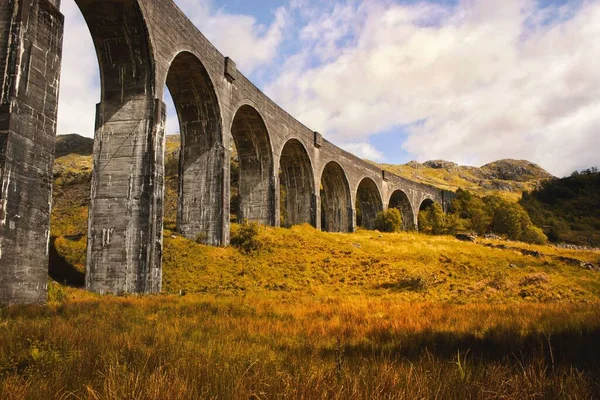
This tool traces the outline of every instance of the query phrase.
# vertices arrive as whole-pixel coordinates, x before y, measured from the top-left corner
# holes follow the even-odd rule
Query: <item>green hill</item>
[[[526,193],[520,202],[529,213],[534,223],[543,228],[547,236],[553,241],[579,244],[579,245],[600,247],[600,173],[590,170],[583,173],[576,173],[568,178],[548,180],[530,194]]]

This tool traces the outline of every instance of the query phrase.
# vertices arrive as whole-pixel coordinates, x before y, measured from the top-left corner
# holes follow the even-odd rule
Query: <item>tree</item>
[[[445,215],[440,205],[435,203],[426,209],[419,212],[419,230],[424,233],[430,233],[428,234],[438,235],[442,234],[446,232],[446,220]]]
[[[529,216],[520,205],[512,203],[505,202],[498,207],[497,208],[493,220],[493,230],[495,233],[507,235],[510,240],[520,240],[522,234],[526,227],[532,225]]]
[[[403,223],[401,214],[399,210],[395,208],[391,208],[384,211],[379,212],[376,217],[375,221],[375,225],[376,229],[382,232],[398,232],[402,230]]]

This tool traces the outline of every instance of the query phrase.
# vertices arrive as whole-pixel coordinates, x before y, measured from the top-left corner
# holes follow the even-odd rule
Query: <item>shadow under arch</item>
[[[412,205],[407,195],[404,191],[400,190],[395,190],[390,198],[388,209],[389,208],[395,208],[399,210],[402,216],[403,228],[405,230],[412,230],[416,229],[415,218]]]
[[[88,26],[95,48],[100,70],[101,98],[97,111],[94,144],[94,158],[91,188],[86,269],[86,289],[102,293],[136,292],[140,293],[159,292],[162,284],[161,262],[162,246],[162,137],[163,109],[155,97],[153,52],[147,26],[138,0],[75,0]]]
[[[315,204],[314,179],[313,170],[309,155],[304,146],[298,139],[291,139],[287,141],[282,150],[280,158],[279,178],[281,226],[286,227],[307,223],[316,227],[315,210]]]
[[[363,228],[371,230],[375,229],[375,221],[377,214],[383,210],[383,202],[377,185],[371,178],[364,178],[360,183],[357,190],[356,201],[357,225]]]
[[[177,216],[177,231],[189,239],[196,239],[201,236],[206,243],[212,245],[223,245],[223,166],[228,162],[223,144],[222,120],[216,92],[206,69],[199,59],[192,53],[184,51],[176,55],[170,65],[166,80],[166,84],[173,100],[179,121],[181,138],[181,147],[179,163],[179,180]]]
[[[432,207],[436,203],[431,199],[427,198],[423,200],[422,201],[419,206],[419,210],[418,219],[422,218],[421,217],[421,213],[422,211],[426,211]],[[421,220],[420,220],[417,221],[417,225],[419,228],[422,222]]]
[[[238,222],[248,221],[260,223],[264,225],[275,225],[275,209],[274,172],[273,157],[269,134],[263,118],[255,108],[249,105],[242,105],[237,111],[233,120],[231,131],[237,152],[239,163],[239,208],[231,211],[238,216]]]
[[[321,227],[323,231],[332,232],[352,232],[353,228],[351,200],[351,195],[348,181],[345,173],[343,169],[337,162],[331,161],[325,167],[322,173],[321,180]]]

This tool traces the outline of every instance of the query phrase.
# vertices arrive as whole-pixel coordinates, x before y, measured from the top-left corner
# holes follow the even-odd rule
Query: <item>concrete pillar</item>
[[[164,178],[164,129],[167,109],[161,101],[145,98],[128,101],[127,107],[119,103],[106,102],[98,105],[89,219],[86,282],[86,289],[100,293],[160,293],[162,282],[162,210]]]
[[[52,172],[56,131],[57,111],[64,20],[57,7],[59,1],[27,0],[3,0],[0,4],[0,68],[3,72],[1,84],[0,111],[0,303],[41,303],[47,300],[48,264],[48,249],[52,186]]]

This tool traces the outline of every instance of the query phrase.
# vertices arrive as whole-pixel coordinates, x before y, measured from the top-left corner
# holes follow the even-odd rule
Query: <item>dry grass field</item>
[[[468,398],[527,399],[591,399],[600,397],[600,273],[542,258],[527,256],[517,251],[487,248],[479,244],[462,243],[451,237],[431,237],[414,233],[384,234],[364,230],[352,235],[320,233],[306,225],[289,229],[261,228],[257,239],[263,250],[248,255],[236,248],[209,248],[165,231],[164,294],[156,296],[98,296],[70,286],[52,282],[49,303],[46,307],[12,307],[0,311],[0,398],[5,399],[260,399],[283,398],[308,399],[464,399]],[[60,236],[54,240],[55,255],[71,273],[65,275],[66,282],[77,286],[77,273],[82,274],[85,237]],[[559,254],[599,263],[600,253],[538,247],[546,254]]]

